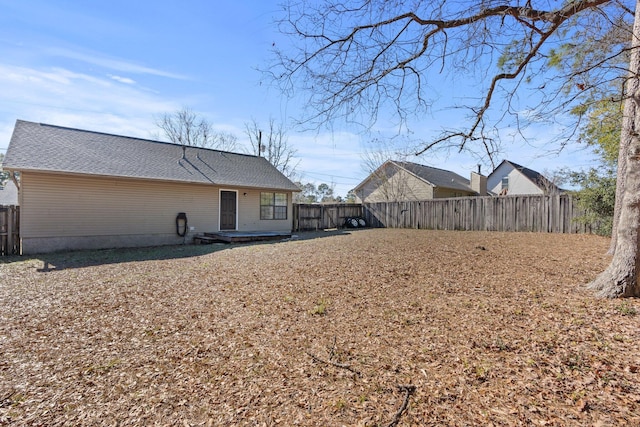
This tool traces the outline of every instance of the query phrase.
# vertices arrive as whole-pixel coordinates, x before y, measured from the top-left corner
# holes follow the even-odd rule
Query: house
[[[487,188],[493,195],[515,195],[556,194],[564,191],[558,187],[551,181],[538,172],[504,159],[487,178]]]
[[[486,195],[486,178],[479,173],[472,172],[469,180],[451,171],[409,162],[388,160],[372,173],[353,190],[358,202],[370,203],[392,201],[414,201],[441,198]]]
[[[14,205],[18,205],[18,193],[17,188],[15,184],[12,180],[8,180],[3,183],[0,183],[0,206]]]
[[[263,157],[199,148],[18,120],[7,151],[3,168],[13,174],[19,172],[18,188],[22,249],[25,254],[60,250],[144,246],[183,243],[197,232],[213,232],[223,230],[269,232],[275,231],[292,232],[292,194],[299,189]]]

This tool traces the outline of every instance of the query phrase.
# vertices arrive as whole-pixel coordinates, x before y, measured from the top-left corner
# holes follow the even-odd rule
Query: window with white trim
[[[504,189],[508,189],[509,187],[509,178],[510,177],[506,176],[502,178],[501,183],[501,188]]]

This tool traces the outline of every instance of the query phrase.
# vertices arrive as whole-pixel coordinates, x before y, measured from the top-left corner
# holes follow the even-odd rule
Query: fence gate
[[[343,226],[345,218],[352,217],[359,217],[363,216],[363,208],[361,204],[294,204],[293,208],[294,222],[293,227],[294,231],[318,230],[325,229],[340,228]]]
[[[19,206],[10,205],[8,206],[0,206],[0,256],[17,255],[21,253],[20,245],[19,220]]]

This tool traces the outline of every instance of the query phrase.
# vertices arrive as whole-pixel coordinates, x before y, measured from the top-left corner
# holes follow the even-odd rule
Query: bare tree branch
[[[350,365],[329,360],[325,360],[309,352],[306,352],[308,356],[309,356],[316,362],[324,363],[325,364],[339,368],[347,370],[353,373],[357,376],[361,376],[361,373],[357,370],[351,367]]]
[[[418,116],[428,109],[434,98],[425,94],[429,88],[429,72],[437,62],[440,70],[454,73],[457,68],[489,75],[480,105],[467,107],[474,118],[467,130],[446,131],[434,141],[426,142],[418,154],[450,140],[456,140],[460,149],[465,149],[468,141],[480,142],[490,159],[496,150],[496,142],[487,131],[486,115],[492,107],[498,88],[507,92],[506,101],[509,106],[516,90],[503,85],[504,81],[537,77],[545,66],[547,57],[542,48],[573,20],[584,15],[608,15],[601,7],[615,5],[625,14],[629,13],[611,0],[587,0],[569,1],[554,8],[552,2],[536,2],[549,8],[535,7],[531,0],[525,3],[486,0],[467,3],[468,7],[443,1],[413,3],[412,10],[400,12],[404,4],[364,0],[349,3],[333,0],[316,5],[309,2],[290,2],[285,7],[285,16],[279,23],[282,31],[300,42],[298,51],[292,54],[276,51],[277,62],[270,72],[288,94],[295,88],[310,92],[309,108],[313,111],[303,120],[314,127],[341,117],[351,121],[361,112],[361,125],[368,129],[375,124],[380,114],[391,104],[400,123],[406,123],[408,116]],[[480,58],[504,55],[505,41],[513,40],[521,50],[521,56],[506,70],[492,74]],[[541,101],[549,107],[555,96]],[[617,15],[607,24],[616,26]],[[614,56],[624,54],[620,50]]]
[[[357,191],[357,196],[363,199],[371,196],[370,192],[375,192],[375,200],[392,202],[395,201],[402,201],[415,198],[409,180],[409,176],[402,172],[394,162],[406,162],[411,153],[409,149],[393,146],[390,142],[383,140],[374,140],[368,148],[361,154],[361,163],[363,170],[367,173],[369,182],[362,188]]]
[[[252,154],[265,157],[268,161],[285,175],[291,177],[295,176],[297,167],[299,163],[295,157],[297,150],[289,145],[285,129],[281,123],[277,125],[273,118],[270,118],[268,124],[263,129],[254,118],[251,122],[245,124],[245,134],[249,137]]]
[[[386,427],[395,427],[399,422],[402,415],[408,407],[409,400],[411,395],[415,392],[416,388],[414,385],[398,385],[398,390],[404,392],[404,397],[403,402],[398,410],[395,415],[393,419]]]
[[[182,145],[206,148],[213,148],[226,151],[232,151],[237,149],[237,137],[230,133],[215,131],[212,124],[206,118],[201,117],[188,107],[185,107],[173,113],[167,113],[156,119],[156,124],[162,131],[165,137],[171,142]]]

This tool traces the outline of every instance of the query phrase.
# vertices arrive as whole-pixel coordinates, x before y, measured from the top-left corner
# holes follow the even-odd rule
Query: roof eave
[[[45,173],[49,174],[98,178],[123,179],[159,182],[177,183],[194,185],[217,186],[217,187],[224,186],[240,188],[250,188],[276,190],[291,191],[293,192],[300,191],[299,189],[295,190],[287,187],[282,187],[271,185],[266,185],[262,186],[256,185],[225,184],[225,183],[182,180],[164,178],[121,175],[105,174],[101,174],[86,172],[80,172],[53,170],[38,168],[5,168],[4,170],[15,172],[22,172]]]
[[[387,160],[372,172],[362,181],[355,187],[351,190],[355,192],[356,192],[362,188],[367,182],[371,181],[373,176],[380,170],[388,163],[396,163],[391,160]]]

